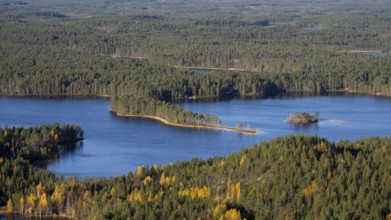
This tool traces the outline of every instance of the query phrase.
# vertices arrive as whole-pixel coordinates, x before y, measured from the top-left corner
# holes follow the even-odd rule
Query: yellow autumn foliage
[[[197,187],[193,187],[184,189],[181,188],[179,192],[177,193],[181,196],[189,196],[193,199],[198,198],[210,198],[211,192],[210,193],[210,188],[206,186],[201,187],[195,186]]]
[[[246,160],[246,155],[245,154],[241,156],[239,164],[240,164],[241,167],[245,162]]]
[[[169,186],[171,183],[171,178],[170,177],[166,177],[164,182],[164,186],[165,185]]]
[[[13,204],[11,199],[10,197],[7,201],[6,207],[6,211],[10,213],[13,212]]]
[[[45,191],[44,187],[43,187],[41,182],[37,185],[36,190],[38,199],[39,198],[41,197],[41,196]]]
[[[147,193],[146,197],[148,202],[150,202],[154,201],[154,197],[152,193],[151,192],[147,192]]]
[[[144,180],[143,182],[145,186],[151,183],[152,182],[152,178],[149,176],[147,176]]]
[[[138,201],[143,201],[144,197],[140,191],[138,190],[134,190],[129,196],[128,194],[128,198],[127,198],[129,202]]]
[[[217,204],[213,211],[213,217],[217,219],[222,216],[225,215],[225,214],[227,210],[226,204]]]
[[[65,199],[65,189],[64,184],[59,184],[61,185],[55,185],[55,189],[50,198],[50,199],[54,204],[58,205],[62,203]]]
[[[36,197],[34,194],[30,194],[27,198],[28,205],[33,208],[35,207],[35,202],[37,198]]]
[[[112,187],[110,191],[110,195],[113,197],[115,197],[116,193],[115,187]]]
[[[164,171],[162,174],[159,183],[160,181],[160,185],[170,186],[172,182],[176,181],[175,180],[175,177],[173,177],[174,179],[174,181],[172,181],[171,177],[167,176],[167,178],[164,173]]]
[[[229,182],[228,180],[227,187],[227,191],[226,200],[233,203],[238,203],[240,200],[241,193],[241,189],[240,182],[239,182],[235,184],[231,184],[230,180]]]
[[[48,207],[48,203],[46,193],[43,193],[40,199],[39,206],[42,208],[46,208]]]
[[[226,220],[241,220],[241,216],[239,211],[235,209],[232,209],[228,210],[225,214]]]
[[[303,195],[307,197],[308,196],[312,196],[312,195],[317,193],[323,190],[323,188],[317,184],[316,180],[314,180],[311,184],[311,185],[304,189],[303,190]]]
[[[135,176],[138,177],[140,177],[143,173],[143,167],[138,166]]]
[[[164,171],[161,176],[160,181],[159,180],[160,185],[164,185],[165,183],[165,176]]]

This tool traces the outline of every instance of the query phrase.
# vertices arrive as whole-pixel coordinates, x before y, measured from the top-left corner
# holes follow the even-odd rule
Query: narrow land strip
[[[121,114],[114,112],[117,116],[123,117],[142,118],[147,118],[157,120],[167,125],[179,127],[193,128],[206,129],[211,129],[228,131],[252,135],[256,135],[260,132],[259,131],[255,129],[250,129],[238,128],[222,126],[201,125],[191,124],[184,124],[174,123],[162,118],[157,116],[141,115]]]
[[[247,71],[247,70],[239,68],[225,68],[209,67],[200,67],[184,66],[172,66],[176,68],[189,69],[200,69],[211,70],[215,70],[232,71]]]

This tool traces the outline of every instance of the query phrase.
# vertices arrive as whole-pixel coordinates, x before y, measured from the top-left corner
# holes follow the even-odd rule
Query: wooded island
[[[162,122],[168,125],[180,127],[196,128],[213,129],[229,131],[232,131],[245,134],[256,134],[259,132],[255,129],[245,128],[242,126],[233,127],[223,126],[221,121],[218,117],[214,115],[195,113],[185,109],[178,105],[171,104],[167,102],[158,100],[151,98],[128,96],[121,96],[119,97],[113,97],[110,102],[110,111],[114,112],[116,115],[124,117],[140,117],[154,119]]]
[[[296,124],[305,124],[314,123],[318,122],[319,114],[318,112],[315,112],[314,115],[310,115],[308,112],[304,112],[300,113],[301,112],[296,112],[292,115],[291,113],[288,119],[284,122]]]

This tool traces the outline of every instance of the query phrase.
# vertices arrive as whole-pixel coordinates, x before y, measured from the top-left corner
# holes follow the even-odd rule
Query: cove
[[[353,141],[370,136],[387,136],[391,134],[389,109],[391,109],[391,100],[387,98],[358,95],[318,96],[309,97],[293,95],[262,99],[243,99],[221,100],[217,102],[191,102],[181,103],[182,106],[196,112],[214,114],[218,116],[225,125],[234,126],[241,123],[245,126],[249,123],[251,127],[263,132],[258,135],[245,135],[236,133],[214,130],[171,127],[154,120],[138,118],[120,118],[109,112],[109,100],[97,98],[82,99],[64,98],[28,98],[0,97],[0,125],[29,127],[44,124],[50,124],[55,122],[73,124],[79,124],[85,132],[85,139],[70,150],[65,149],[59,159],[47,165],[48,169],[67,176],[74,175],[81,178],[89,176],[98,177],[106,177],[116,175],[125,175],[130,171],[135,171],[138,166],[150,166],[154,164],[165,164],[182,160],[188,160],[196,157],[204,159],[215,156],[224,156],[244,148],[275,137],[293,134],[302,134],[319,135],[332,141],[349,140]],[[296,125],[283,122],[291,113],[304,111],[312,112],[319,111],[321,120],[316,124],[306,125]]]

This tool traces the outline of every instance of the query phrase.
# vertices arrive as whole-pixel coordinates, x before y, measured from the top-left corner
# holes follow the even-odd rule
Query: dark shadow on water
[[[66,156],[67,154],[71,154],[80,150],[83,148],[83,141],[80,141],[75,143],[71,143],[63,144],[58,146],[59,151],[59,155],[62,156]]]
[[[300,132],[307,133],[309,131],[315,131],[313,132],[317,133],[319,129],[319,127],[318,123],[308,123],[302,124],[288,123],[290,128],[292,128],[295,132],[296,133],[302,133]]]
[[[177,104],[184,103],[182,102],[195,103],[209,103],[225,101],[236,100],[250,100],[271,99],[279,100],[288,99],[300,99],[308,97],[308,98],[313,97],[321,97],[325,96],[330,97],[339,97],[343,96],[347,97],[352,96],[356,96],[358,95],[354,93],[338,92],[328,92],[320,94],[319,93],[309,92],[284,92],[286,93],[281,93],[273,95],[265,96],[241,96],[222,98],[210,98],[194,99],[190,99],[182,101],[172,101],[172,103]]]
[[[70,143],[59,145],[57,146],[58,150],[58,152],[49,159],[44,161],[34,162],[34,164],[38,167],[43,169],[47,169],[47,165],[55,162],[63,157],[63,158],[71,155],[79,151],[83,148],[83,141],[81,141],[74,143]]]

